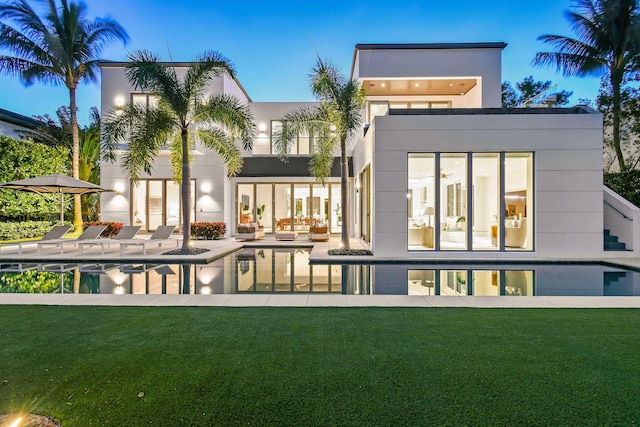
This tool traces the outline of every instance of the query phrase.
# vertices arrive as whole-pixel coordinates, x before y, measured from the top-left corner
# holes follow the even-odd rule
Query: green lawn
[[[640,310],[622,309],[435,309],[413,308],[211,308],[67,307],[0,306],[0,382],[0,413],[25,410],[52,415],[68,426],[111,425],[115,426],[314,425],[505,425],[637,425],[640,421]]]

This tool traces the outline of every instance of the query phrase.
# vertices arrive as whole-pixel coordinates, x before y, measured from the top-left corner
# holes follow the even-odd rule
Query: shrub
[[[65,166],[69,158],[69,152],[65,149],[48,147],[43,144],[16,140],[0,135],[0,182],[6,182],[55,173],[65,173]],[[58,217],[60,210],[60,200],[59,195],[38,194],[24,191],[0,191],[0,218],[5,221],[40,220]],[[70,197],[66,196],[65,201],[65,210],[70,202]]]
[[[0,222],[0,240],[17,240],[30,238],[41,237],[47,233],[56,224],[49,221],[24,221],[22,222]]]
[[[604,174],[604,184],[620,195],[628,200],[635,205],[640,207],[640,170],[629,170],[623,172]]]
[[[222,222],[197,222],[191,224],[191,234],[194,239],[211,240],[215,240],[224,238],[226,231],[226,223]]]
[[[83,223],[83,231],[89,226],[93,226],[106,225],[106,229],[101,233],[101,237],[107,238],[111,238],[118,234],[123,227],[123,223],[117,222],[107,222],[94,221],[88,222]]]

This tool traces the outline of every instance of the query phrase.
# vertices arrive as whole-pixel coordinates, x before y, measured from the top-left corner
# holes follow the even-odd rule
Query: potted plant
[[[264,204],[262,205],[256,209],[256,213],[258,217],[258,224],[261,228],[260,220],[261,221],[265,210],[265,206]]]

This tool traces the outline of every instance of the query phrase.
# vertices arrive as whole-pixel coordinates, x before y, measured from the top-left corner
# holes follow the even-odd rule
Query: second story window
[[[287,154],[296,155],[307,155],[311,153],[313,145],[313,139],[311,135],[305,134],[300,134],[295,137],[291,143],[289,153]],[[280,132],[282,129],[282,121],[278,120],[271,120],[271,154],[276,154],[273,148],[273,137],[276,132]]]
[[[131,103],[137,106],[143,107],[147,109],[157,107],[159,100],[157,96],[146,93],[131,93]]]

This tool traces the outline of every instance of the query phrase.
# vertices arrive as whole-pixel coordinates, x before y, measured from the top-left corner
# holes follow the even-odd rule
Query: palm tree
[[[613,143],[621,170],[627,169],[620,143],[620,122],[621,100],[620,94],[621,86],[626,74],[637,69],[640,38],[640,28],[637,0],[576,0],[576,11],[567,11],[566,16],[578,38],[553,35],[542,35],[538,39],[555,47],[558,51],[537,53],[533,63],[544,66],[554,65],[566,76],[580,76],[608,74],[613,91],[612,111],[613,115]]]
[[[80,147],[77,114],[76,91],[80,82],[95,82],[99,71],[98,60],[105,46],[114,41],[121,41],[126,44],[128,37],[127,33],[117,22],[110,18],[96,18],[92,21],[86,18],[86,7],[85,3],[61,0],[59,7],[54,0],[40,0],[46,7],[46,11],[42,19],[25,0],[13,0],[0,5],[0,25],[0,46],[13,52],[14,56],[0,55],[0,72],[19,77],[25,85],[30,85],[37,81],[66,86],[69,92],[72,141],[72,176],[79,179],[79,165]],[[74,227],[79,228],[82,223],[80,195],[74,198]]]
[[[148,51],[139,51],[129,56],[130,62],[126,68],[127,76],[132,85],[159,98],[158,106],[145,107],[128,103],[122,110],[108,113],[103,124],[103,158],[113,162],[120,143],[128,139],[128,147],[122,158],[123,169],[135,183],[142,172],[151,173],[153,161],[160,149],[168,144],[171,154],[171,161],[175,180],[181,183],[183,230],[183,252],[189,252],[191,191],[190,151],[196,140],[219,155],[225,164],[229,176],[234,176],[241,170],[243,162],[240,150],[235,143],[236,136],[240,138],[244,150],[251,150],[256,131],[249,107],[233,96],[226,94],[207,96],[206,89],[211,80],[225,74],[234,77],[235,72],[227,59],[216,52],[206,52],[188,65],[184,78],[180,79],[174,67]]]
[[[284,160],[289,153],[293,139],[299,134],[305,133],[313,136],[314,145],[309,171],[323,184],[330,175],[336,151],[340,149],[341,165],[341,209],[342,221],[341,242],[344,249],[350,249],[349,239],[348,172],[347,148],[350,142],[354,141],[363,123],[362,112],[365,94],[361,86],[356,80],[349,80],[343,77],[335,66],[318,58],[310,76],[312,92],[320,102],[320,106],[313,108],[300,108],[290,112],[284,116],[282,130],[274,134],[274,150]]]

